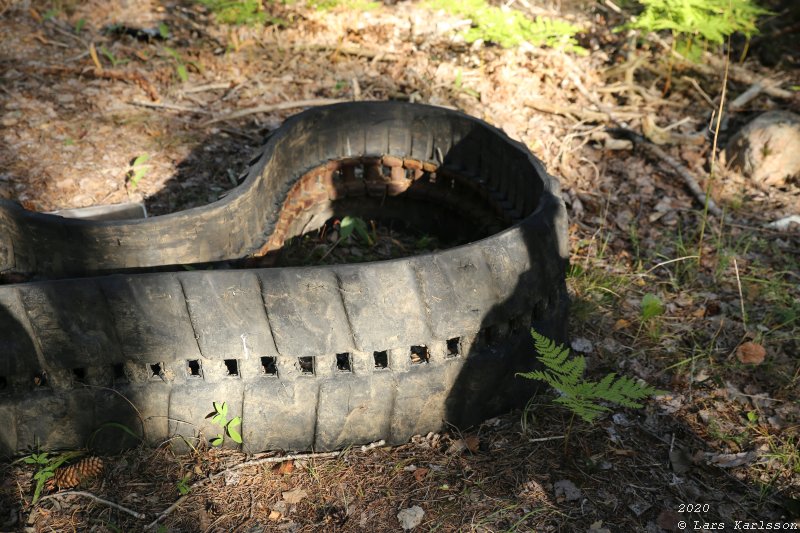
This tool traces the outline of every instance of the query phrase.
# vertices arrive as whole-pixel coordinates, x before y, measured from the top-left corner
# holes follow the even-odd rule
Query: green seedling
[[[340,223],[339,236],[339,240],[344,240],[350,237],[354,232],[362,239],[371,246],[374,242],[367,230],[367,225],[365,221],[359,217],[345,216]]]
[[[36,483],[31,504],[34,505],[39,501],[43,489],[47,481],[55,475],[55,471],[64,463],[82,454],[81,452],[68,452],[55,456],[50,456],[48,452],[43,452],[39,453],[34,453],[21,459],[25,464],[34,465],[38,468],[36,473],[34,474],[33,479]]]
[[[127,175],[127,179],[131,186],[131,188],[135,188],[139,182],[150,170],[150,166],[146,164],[150,157],[148,154],[143,154],[136,157],[133,161]]]
[[[284,27],[288,25],[288,21],[280,18],[271,16],[265,9],[261,0],[199,0],[199,2],[210,10],[215,16],[218,22],[225,24],[242,25],[270,24]],[[281,1],[286,4],[286,0]]]
[[[648,332],[656,339],[660,334],[660,329],[659,324],[653,321],[653,319],[664,314],[665,308],[661,300],[654,294],[648,293],[642,298],[641,307],[641,321],[636,336],[637,340],[641,331],[645,324],[649,324]]]
[[[199,63],[195,61],[186,59],[178,52],[174,49],[166,46],[162,49],[168,56],[172,58],[175,64],[175,68],[176,74],[181,81],[184,82],[188,81],[189,76],[188,71],[188,66],[193,67],[198,72],[203,72],[203,66]]]
[[[188,483],[191,477],[191,473],[188,473],[176,482],[176,487],[180,495],[184,496],[188,494],[191,489]]]
[[[206,418],[211,418],[211,423],[221,427],[224,431],[219,434],[209,442],[214,446],[221,446],[224,442],[224,438],[226,433],[235,443],[242,444],[243,440],[239,432],[235,428],[241,425],[241,417],[235,417],[229,421],[227,417],[228,413],[228,407],[226,402],[219,403],[213,402],[214,412],[210,413]]]
[[[368,11],[373,10],[380,6],[380,3],[367,0],[310,0],[307,6],[320,11],[327,11],[332,10],[338,7],[344,7],[354,11]]]
[[[183,82],[188,81],[188,77],[187,63],[181,55],[175,50],[169,47],[163,47],[164,52],[165,52],[174,60],[176,73],[179,79]],[[197,64],[193,62],[188,63],[195,65],[197,68]]]
[[[76,34],[80,34],[86,23],[86,21],[84,18],[80,18],[76,23],[74,27],[74,31]]]
[[[121,59],[116,57],[105,45],[101,45],[99,49],[102,54],[111,63],[113,68],[117,67],[118,65],[122,65],[128,62],[128,59]]]
[[[158,27],[159,36],[163,39],[165,40],[169,38],[170,36],[170,32],[169,28],[167,24],[163,22],[161,22]]]
[[[462,71],[460,69],[456,71],[456,76],[454,80],[454,89],[456,93],[462,92],[477,99],[480,99],[480,93],[474,89],[463,87]]]
[[[584,378],[586,367],[586,358],[581,356],[569,357],[569,349],[562,345],[558,345],[552,340],[532,329],[531,334],[534,338],[538,361],[544,365],[544,370],[516,374],[525,378],[543,381],[559,393],[559,397],[553,401],[567,408],[575,415],[587,422],[594,422],[601,414],[611,410],[598,402],[610,402],[624,407],[637,408],[643,407],[639,400],[663,393],[648,385],[640,383],[631,378],[623,376],[617,377],[615,373],[609,373],[601,381],[589,381]]]
[[[659,298],[653,294],[649,293],[643,297],[641,304],[641,317],[643,322],[650,320],[650,319],[663,314],[665,309],[663,304]]]

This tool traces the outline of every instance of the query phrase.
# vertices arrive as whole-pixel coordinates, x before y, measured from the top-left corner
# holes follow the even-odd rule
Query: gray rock
[[[420,524],[424,516],[424,510],[420,507],[416,505],[411,507],[397,512],[397,517],[403,530],[411,530]]]
[[[582,493],[572,481],[565,479],[554,482],[554,491],[557,499],[562,499],[568,501],[574,501],[578,500],[582,497]]]
[[[739,170],[746,176],[758,183],[766,185],[783,185],[787,179],[800,176],[800,115],[786,111],[771,111],[762,114],[742,128],[727,144],[725,153],[727,161],[733,169]]]

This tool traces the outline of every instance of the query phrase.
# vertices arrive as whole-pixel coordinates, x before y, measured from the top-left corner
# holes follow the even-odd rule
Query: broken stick
[[[686,167],[655,144],[651,142],[646,138],[627,128],[610,128],[606,130],[611,134],[625,137],[644,149],[652,156],[660,160],[670,167],[677,174],[682,178],[684,182],[695,197],[700,203],[707,207],[709,212],[718,217],[723,217],[723,212],[710,197],[707,197],[695,178]]]

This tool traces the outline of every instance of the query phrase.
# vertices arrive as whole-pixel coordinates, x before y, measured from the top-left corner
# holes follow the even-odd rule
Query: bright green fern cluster
[[[758,17],[771,12],[757,5],[754,0],[638,0],[644,7],[644,11],[630,23],[629,27],[649,32],[669,29],[684,48],[690,49],[693,41],[702,43],[707,42],[721,45],[729,35],[739,32],[749,38],[757,32],[756,22]]]
[[[545,366],[544,370],[517,374],[526,378],[543,381],[558,391],[560,395],[555,402],[563,405],[585,421],[591,422],[603,413],[610,410],[597,402],[602,401],[614,403],[625,407],[638,408],[643,406],[636,401],[661,393],[654,388],[640,383],[624,376],[617,378],[614,373],[607,374],[600,382],[585,381],[583,377],[586,367],[586,358],[579,356],[569,357],[569,349],[540,334],[532,329],[531,333],[535,341],[535,346],[538,353],[537,359]]]
[[[587,51],[579,46],[574,36],[582,29],[563,20],[537,17],[533,20],[518,10],[501,8],[491,5],[484,0],[429,0],[428,5],[435,9],[442,9],[452,14],[463,16],[471,19],[471,27],[463,32],[464,39],[469,43],[481,40],[496,43],[505,48],[517,46],[526,41],[536,46],[544,46],[563,49],[584,55]]]

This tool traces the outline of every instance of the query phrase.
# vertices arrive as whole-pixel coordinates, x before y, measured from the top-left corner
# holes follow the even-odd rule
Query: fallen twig
[[[737,111],[759,95],[765,89],[765,85],[759,82],[752,85],[745,91],[733,100],[730,103],[728,107],[730,111]]]
[[[139,72],[93,68],[86,68],[59,66],[57,67],[46,67],[38,68],[39,71],[46,74],[61,74],[88,75],[97,78],[131,82],[137,85],[144,90],[153,101],[157,101],[159,97],[157,90],[145,76]]]
[[[161,521],[170,514],[186,500],[194,489],[206,484],[234,471],[264,464],[277,463],[292,460],[335,458],[345,452],[341,451],[333,451],[331,452],[293,454],[255,459],[238,464],[213,474],[194,483],[189,488],[189,492],[182,496],[166,509],[159,516],[144,528],[146,530],[152,529]],[[385,441],[381,440],[361,447],[361,451],[365,452],[377,447],[384,445]]]
[[[186,87],[181,89],[181,93],[187,94],[194,93],[209,91],[220,90],[224,90],[229,89],[235,86],[236,82],[222,82],[220,83],[215,83]]]
[[[401,56],[397,53],[381,50],[364,48],[357,45],[341,43],[335,45],[333,44],[311,43],[313,44],[297,44],[292,47],[294,50],[329,51],[336,54],[350,55],[370,59],[388,61],[395,60]]]
[[[736,82],[752,86],[761,83],[764,93],[777,98],[792,100],[800,98],[797,93],[783,89],[752,72],[740,65],[729,65],[729,77]],[[685,63],[685,66],[709,76],[716,76],[725,69],[724,61],[712,54],[707,52],[703,56],[702,61],[695,62],[691,61],[675,50],[672,46],[654,33],[649,36],[671,54]]]
[[[312,107],[340,103],[348,101],[344,99],[326,99],[315,99],[294,101],[263,105],[240,110],[229,114],[214,118],[203,123],[202,126],[207,126],[216,123],[224,121],[232,120],[253,114],[262,113],[267,113],[276,111],[304,107]]]
[[[539,442],[544,442],[563,439],[565,438],[565,435],[560,435],[558,436],[544,437],[538,438],[528,439],[528,442],[532,443]]]
[[[134,100],[134,101],[127,102],[131,105],[157,109],[165,109],[207,115],[211,113],[203,109],[164,102],[157,103],[155,102],[147,102]]]
[[[593,111],[575,106],[563,106],[547,100],[539,99],[529,99],[524,102],[525,107],[526,106],[545,113],[560,115],[575,120],[576,118],[582,120],[596,122],[607,122],[611,119],[607,113]]]
[[[66,491],[52,494],[39,498],[39,503],[49,499],[55,499],[70,496],[79,496],[88,498],[93,500],[100,504],[105,505],[126,513],[140,520],[144,520],[147,516],[145,514],[130,509],[116,503],[99,497],[89,492],[83,491]]]
[[[719,217],[723,216],[722,211],[711,198],[707,198],[704,192],[690,171],[682,164],[656,145],[641,135],[633,131],[626,128],[609,128],[607,131],[612,134],[615,134],[626,138],[645,149],[648,153],[664,162],[678,174],[699,202],[705,205],[707,200],[708,211]]]
[[[709,95],[702,89],[697,81],[693,78],[689,76],[682,76],[682,80],[689,82],[692,86],[709,106],[713,109],[715,108],[715,104]]]

